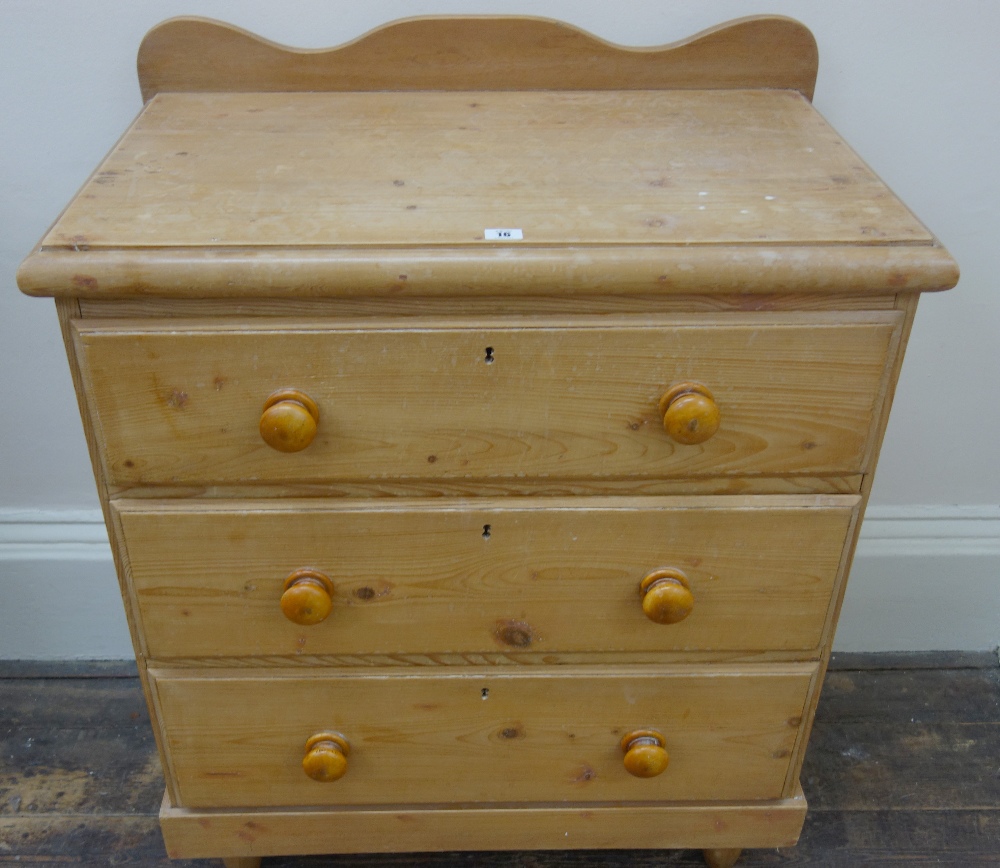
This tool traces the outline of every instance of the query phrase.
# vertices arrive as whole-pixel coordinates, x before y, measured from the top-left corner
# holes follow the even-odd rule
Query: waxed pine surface
[[[75,344],[101,436],[106,471],[111,484],[316,483],[343,480],[668,478],[850,474],[868,470],[874,419],[878,416],[902,320],[898,313],[820,312],[650,319],[534,321],[488,327],[453,324],[299,322],[272,324],[240,319],[126,324],[111,320],[74,323]],[[268,395],[292,382],[321,407],[316,441],[292,460],[263,445],[259,433],[260,408]],[[665,435],[657,403],[671,382],[700,382],[712,390],[725,420],[718,433],[697,449],[683,448]]]
[[[802,497],[686,498],[530,499],[479,500],[475,503],[442,499],[313,500],[182,502],[150,499],[118,500],[112,505],[129,543],[130,568],[149,656],[154,659],[248,656],[294,654],[325,655],[414,654],[433,658],[455,652],[470,654],[629,651],[809,650],[818,647],[858,498]],[[691,584],[697,613],[667,630],[645,617],[637,589],[642,576],[666,562],[678,564]],[[333,578],[333,609],[322,624],[306,631],[285,617],[278,602],[284,578],[305,563]]]
[[[993,668],[833,670],[826,680],[801,780],[810,806],[801,840],[794,850],[745,850],[740,866],[973,866],[1000,865],[1000,670]],[[141,690],[135,678],[4,678],[0,663],[0,863],[45,868],[54,865],[92,866],[125,865],[186,868],[221,864],[207,860],[169,861],[165,856],[156,818],[162,794],[162,778]],[[540,852],[355,855],[264,859],[262,868],[467,868],[543,868],[703,866],[699,851],[564,851]]]
[[[852,244],[931,243],[932,237],[799,93],[788,91],[737,91],[475,92],[243,94],[162,94],[154,98],[43,241],[43,246],[64,248],[397,245],[483,245],[485,228],[520,228],[526,244],[848,243]]]
[[[200,18],[176,18],[162,23],[147,34],[140,47],[137,65],[144,102],[160,92],[274,92],[484,90],[544,90],[661,89],[696,86],[707,90],[733,87],[792,88],[812,97],[817,69],[817,48],[811,33],[799,22],[778,16],[754,16],[714,27],[670,45],[634,49],[609,43],[563,22],[533,17],[431,16],[406,19],[379,27],[356,40],[327,49],[305,50],[278,45],[232,25]]]
[[[785,797],[784,785],[815,664],[795,663],[748,669],[713,666],[524,668],[498,667],[490,671],[435,667],[434,674],[350,674],[298,670],[292,675],[259,672],[243,677],[199,671],[187,677],[178,672],[150,670],[154,694],[162,717],[180,808],[378,805],[390,799],[405,804],[520,802],[623,802],[773,799]],[[348,734],[357,747],[348,760],[352,772],[333,786],[318,785],[301,774],[301,747],[288,733],[321,731],[322,726]],[[674,749],[669,773],[642,782],[623,772],[618,744],[622,736],[651,719],[664,728]]]

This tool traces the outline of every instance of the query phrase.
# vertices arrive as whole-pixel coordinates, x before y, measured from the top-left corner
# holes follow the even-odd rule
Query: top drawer
[[[111,484],[306,483],[400,479],[546,478],[553,481],[592,478],[682,478],[747,475],[848,475],[867,469],[871,421],[883,398],[885,377],[899,334],[902,314],[891,312],[593,318],[557,322],[503,320],[493,324],[260,320],[76,321],[74,336]],[[707,385],[720,409],[721,425],[713,437],[698,445],[679,445],[666,434],[657,404],[671,386],[684,381]],[[278,389],[306,392],[319,407],[315,440],[301,452],[281,453],[263,443],[258,429],[265,398]]]

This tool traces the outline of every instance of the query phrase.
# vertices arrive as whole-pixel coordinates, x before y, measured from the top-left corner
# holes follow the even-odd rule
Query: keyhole
[[[483,700],[487,700],[489,696],[489,689],[484,687],[481,691],[481,699]]]
[[[484,539],[489,539],[491,536],[491,525],[485,524],[483,527],[482,535]]]
[[[492,364],[495,360],[493,347],[487,347],[485,351],[485,358],[484,360],[486,364]]]

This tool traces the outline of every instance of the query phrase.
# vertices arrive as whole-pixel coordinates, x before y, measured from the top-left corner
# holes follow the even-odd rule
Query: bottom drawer
[[[519,671],[478,670],[456,674],[290,673],[286,670],[229,677],[152,672],[179,807],[417,804],[451,802],[596,802],[642,800],[749,800],[781,798],[815,665],[809,663],[741,667],[695,666]],[[346,774],[334,781],[318,782],[307,777],[302,766],[307,739],[328,730],[341,734],[349,744]],[[656,777],[636,778],[625,770],[620,740],[631,731],[653,729],[663,734],[670,765]]]

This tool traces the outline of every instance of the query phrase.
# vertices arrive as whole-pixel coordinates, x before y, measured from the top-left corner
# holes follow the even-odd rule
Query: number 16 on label
[[[485,240],[513,241],[518,240],[523,240],[523,233],[521,229],[517,228],[493,228],[484,230],[484,236]]]

